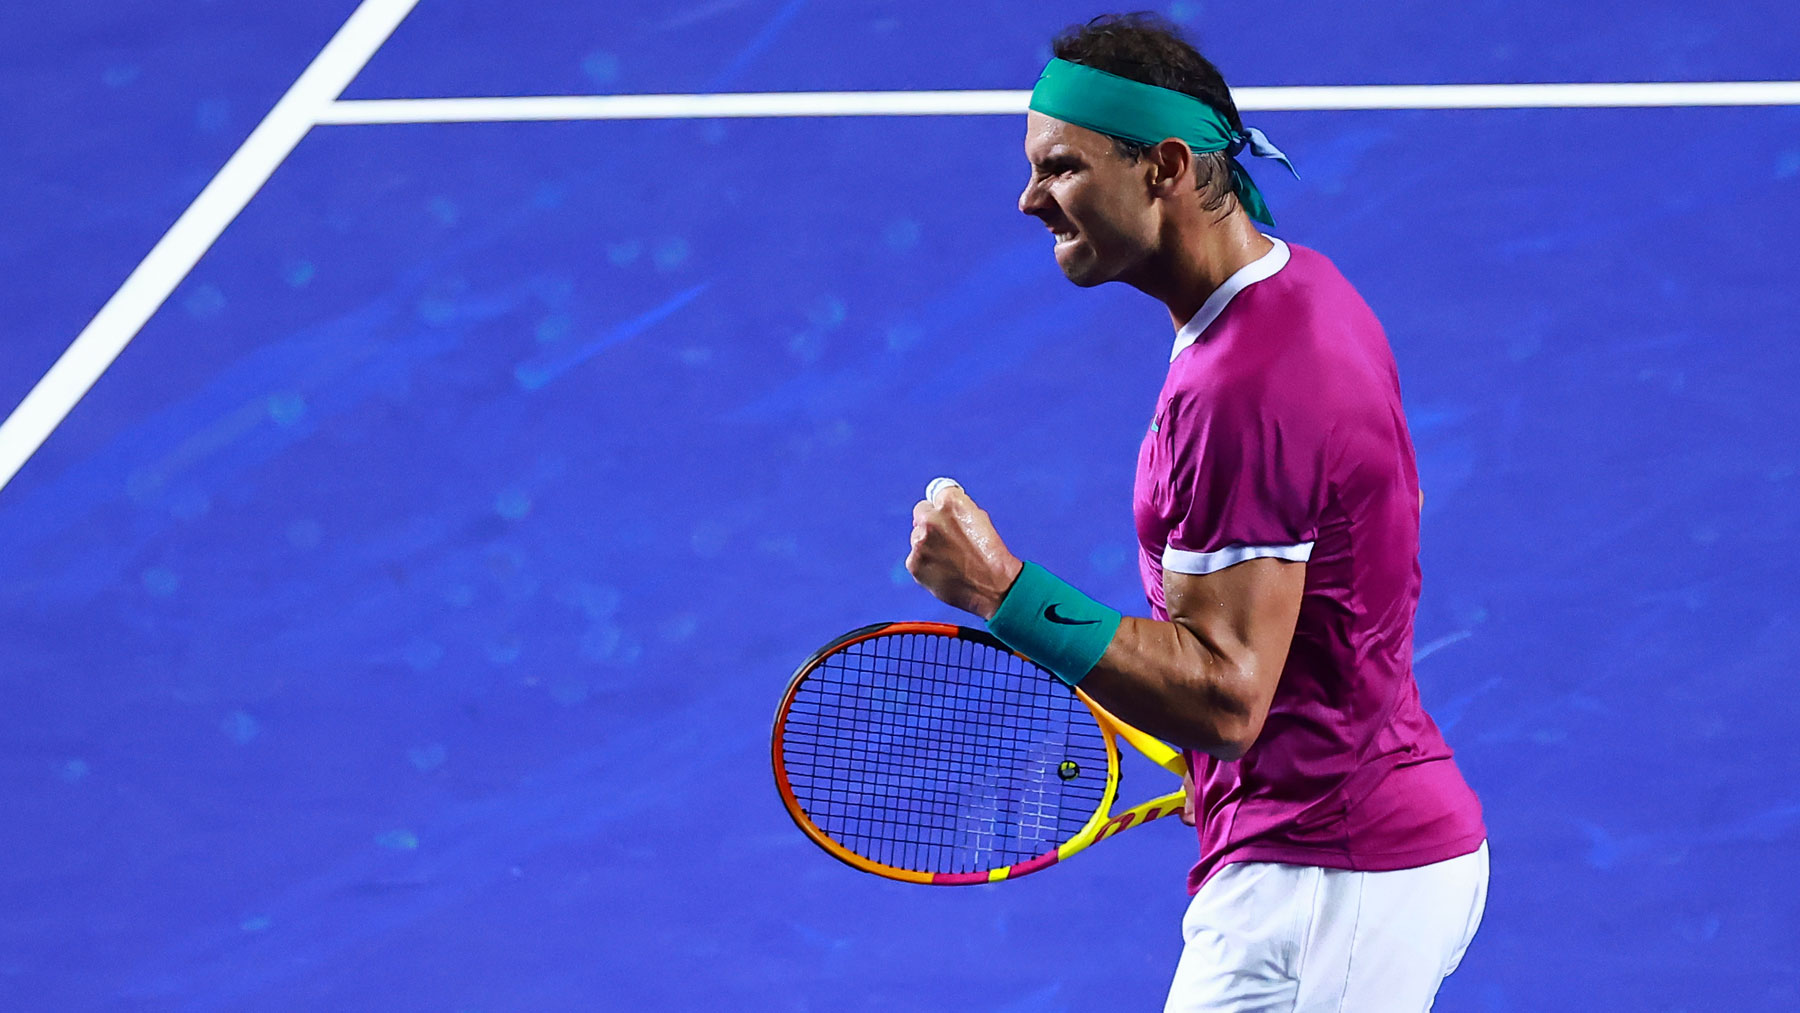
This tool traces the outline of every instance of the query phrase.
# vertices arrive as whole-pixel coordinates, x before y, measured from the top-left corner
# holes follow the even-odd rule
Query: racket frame
[[[1167,744],[1117,719],[1076,686],[1068,688],[1091,712],[1101,731],[1107,757],[1107,774],[1100,801],[1086,824],[1066,841],[1038,856],[994,869],[963,872],[930,872],[893,866],[854,853],[820,829],[802,807],[788,779],[782,750],[790,707],[804,681],[824,659],[858,643],[884,636],[914,634],[946,636],[972,641],[1012,654],[1041,669],[1036,662],[1007,646],[987,632],[949,623],[915,621],[875,623],[846,633],[817,650],[798,667],[778,707],[772,735],[772,766],[778,792],[789,816],[807,837],[835,858],[856,869],[903,882],[931,885],[968,885],[1016,879],[1059,862],[1119,832],[1183,810],[1184,789],[1160,796],[1116,814],[1110,810],[1117,797],[1121,774],[1119,743],[1121,738],[1146,757],[1179,777],[1186,777],[1189,768],[1185,756]],[[1056,678],[1045,669],[1043,678]]]

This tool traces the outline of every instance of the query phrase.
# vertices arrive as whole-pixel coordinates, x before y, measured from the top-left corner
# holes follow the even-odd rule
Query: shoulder
[[[1258,349],[1260,354],[1244,356],[1243,366],[1259,373],[1266,393],[1281,393],[1319,407],[1344,407],[1343,399],[1383,401],[1397,381],[1393,356],[1384,329],[1360,293],[1329,258],[1306,247],[1290,244],[1290,261],[1286,268],[1260,285],[1248,289],[1238,322],[1244,329],[1244,344]]]
[[[1356,347],[1361,339],[1377,337],[1385,344],[1380,325],[1365,300],[1332,260],[1321,253],[1297,244],[1288,244],[1289,261],[1280,272],[1243,292],[1241,312],[1250,325],[1282,331],[1294,339],[1285,346],[1293,353],[1327,354]]]
[[[1218,407],[1238,406],[1250,409],[1309,387],[1310,381],[1320,370],[1334,370],[1333,361],[1345,350],[1344,329],[1349,323],[1344,316],[1359,317],[1366,313],[1359,298],[1330,261],[1306,247],[1285,243],[1284,260],[1280,269],[1237,290],[1197,340],[1179,351],[1171,364],[1168,386],[1172,400],[1203,401]]]
[[[1397,378],[1384,331],[1353,286],[1327,257],[1306,247],[1288,243],[1289,259],[1280,271],[1241,290],[1200,342],[1183,350],[1171,364],[1166,390],[1170,414],[1190,420],[1190,425],[1220,425],[1236,429],[1278,429],[1289,438],[1318,439],[1346,417],[1382,407],[1397,394]]]

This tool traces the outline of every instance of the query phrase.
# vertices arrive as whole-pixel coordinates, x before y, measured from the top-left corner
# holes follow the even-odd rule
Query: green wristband
[[[1072,686],[1078,684],[1104,655],[1122,621],[1122,614],[1092,599],[1035,563],[1025,562],[1019,576],[988,624],[988,629],[1006,645],[1054,673],[1059,679]]]

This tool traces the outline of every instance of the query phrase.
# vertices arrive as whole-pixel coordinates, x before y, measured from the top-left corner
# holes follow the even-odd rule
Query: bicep
[[[1258,729],[1273,697],[1295,631],[1305,583],[1306,563],[1267,555],[1201,574],[1165,570],[1163,577],[1166,607],[1171,621],[1196,638],[1202,647],[1230,671],[1236,692]]]

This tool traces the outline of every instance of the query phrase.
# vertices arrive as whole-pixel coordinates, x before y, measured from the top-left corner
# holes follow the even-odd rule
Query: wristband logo
[[[1096,625],[1100,620],[1080,620],[1069,618],[1058,613],[1056,604],[1052,603],[1045,608],[1043,612],[1044,618],[1054,623],[1065,625]]]

